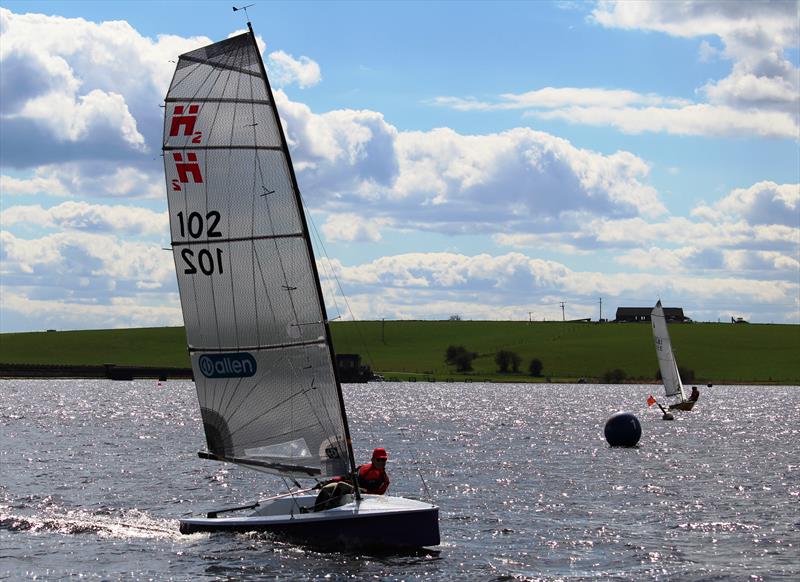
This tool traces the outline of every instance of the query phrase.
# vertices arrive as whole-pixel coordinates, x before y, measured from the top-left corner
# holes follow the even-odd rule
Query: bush
[[[530,363],[528,369],[531,376],[537,377],[541,376],[541,373],[543,369],[543,363],[537,358],[533,358]]]
[[[518,372],[521,361],[521,357],[517,353],[506,350],[501,350],[496,353],[495,357],[495,361],[498,366],[498,371],[501,373],[507,373],[510,365],[513,372]]]
[[[474,352],[470,352],[463,346],[454,346],[452,345],[447,348],[445,356],[445,363],[456,366],[456,371],[461,372],[472,371],[472,361],[479,356]]]
[[[626,372],[621,369],[618,368],[604,372],[603,378],[606,383],[615,384],[622,383],[627,377]]]

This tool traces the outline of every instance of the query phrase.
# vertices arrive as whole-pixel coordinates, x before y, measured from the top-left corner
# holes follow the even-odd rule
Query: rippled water
[[[179,535],[178,518],[283,491],[283,481],[240,468],[197,459],[195,452],[203,447],[199,415],[191,382],[120,382],[84,380],[0,381],[0,578],[176,579],[314,579],[499,580],[608,578],[618,580],[800,579],[800,387],[716,387],[704,389],[696,409],[668,423],[644,402],[655,386],[450,384],[394,383],[344,386],[356,454],[365,460],[374,445],[389,448],[393,494],[421,497],[427,496],[420,474],[441,511],[442,544],[434,554],[387,557],[317,552],[275,541],[264,535]],[[606,419],[616,410],[631,410],[641,421],[643,434],[637,449],[609,448],[602,434]]]

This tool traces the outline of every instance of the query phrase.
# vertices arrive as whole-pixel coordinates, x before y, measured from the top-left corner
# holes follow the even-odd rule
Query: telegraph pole
[[[562,301],[560,304],[562,312],[562,321],[565,321],[565,315],[564,311],[566,303]]]
[[[600,297],[599,300],[599,309],[600,311],[599,320],[597,321],[602,322],[602,297]]]

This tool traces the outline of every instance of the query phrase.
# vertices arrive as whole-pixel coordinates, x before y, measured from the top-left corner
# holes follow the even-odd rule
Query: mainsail
[[[252,28],[249,32],[181,55],[166,98],[163,146],[172,244],[188,345],[210,458],[234,462],[286,476],[339,476],[352,470],[353,458],[340,386],[335,373],[329,330],[318,276],[289,152]]]
[[[660,300],[659,300],[651,313],[651,319],[656,351],[665,391],[667,397],[679,396],[682,401],[686,399],[682,383],[674,355],[671,347],[671,343],[667,327],[666,320]]]

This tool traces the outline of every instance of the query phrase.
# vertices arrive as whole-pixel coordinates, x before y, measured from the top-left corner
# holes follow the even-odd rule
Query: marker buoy
[[[632,447],[636,446],[641,436],[641,425],[637,417],[632,412],[617,412],[610,417],[606,422],[604,431],[605,437],[610,446],[615,447]]]

